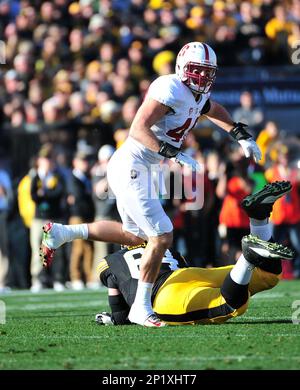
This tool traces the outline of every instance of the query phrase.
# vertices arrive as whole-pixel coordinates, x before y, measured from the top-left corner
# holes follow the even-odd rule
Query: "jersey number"
[[[169,130],[166,134],[170,137],[173,138],[173,141],[179,142],[183,136],[186,130],[190,130],[193,129],[196,124],[199,117],[197,117],[194,122],[192,126],[190,127],[192,120],[192,118],[188,118],[183,125],[177,128]]]
[[[139,247],[137,249],[126,252],[123,256],[128,266],[131,276],[135,279],[139,279],[140,267],[142,254]],[[161,270],[164,270],[169,271],[178,269],[178,261],[172,257],[170,252],[169,256],[163,258],[161,266]],[[166,254],[168,254],[168,250]]]

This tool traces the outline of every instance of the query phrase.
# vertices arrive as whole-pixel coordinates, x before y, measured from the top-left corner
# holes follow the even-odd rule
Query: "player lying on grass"
[[[271,227],[268,221],[273,204],[276,200],[291,190],[290,182],[276,182],[267,185],[259,192],[245,198],[242,204],[250,219],[250,227],[251,235],[242,238],[242,254],[235,265],[209,269],[190,267],[180,254],[170,250],[165,253],[159,274],[154,286],[152,294],[152,302],[154,310],[160,319],[171,325],[177,325],[205,323],[223,323],[229,319],[243,314],[247,309],[250,297],[259,292],[273,288],[278,283],[281,270],[281,259],[292,260],[294,255],[292,250],[281,245],[271,242]],[[100,324],[119,325],[128,324],[128,314],[134,301],[138,281],[140,261],[146,244],[134,247],[129,247],[108,256],[100,262],[98,268],[100,279],[108,289],[108,299],[112,314],[104,312],[96,315],[96,321]]]
[[[152,299],[156,312],[162,315],[176,315],[177,321],[166,321],[170,323],[192,323],[199,320],[180,321],[188,313],[199,312],[201,317],[205,312],[207,317],[199,321],[212,321],[218,317],[220,310],[215,308],[221,307],[221,310],[231,310],[231,314],[226,314],[223,320],[241,314],[246,310],[249,295],[271,288],[278,283],[278,277],[281,272],[281,258],[292,258],[292,252],[280,246],[258,241],[251,237],[244,240],[244,253],[234,266],[224,267],[213,269],[187,268],[187,264],[180,255],[167,251],[152,293]],[[100,278],[109,289],[109,302],[112,307],[112,318],[115,323],[123,323],[127,321],[125,316],[134,300],[138,277],[138,259],[142,257],[143,246],[132,249],[123,250],[111,255],[104,260],[100,262],[99,269]],[[291,190],[290,182],[276,182],[267,185],[259,192],[246,198],[243,202],[243,206],[250,218],[250,232],[266,242],[271,238],[271,227],[268,222],[268,218],[272,210],[273,203],[279,198]],[[105,234],[113,241],[109,229],[103,230],[98,223],[75,225],[63,225],[50,222],[44,226],[44,232],[40,255],[45,266],[49,266],[52,262],[55,250],[66,242],[79,238],[94,240],[105,240]],[[119,244],[134,245],[130,237],[124,236],[124,241]],[[118,229],[122,231],[122,226],[119,222],[110,221],[114,225],[118,224]],[[254,270],[256,264],[251,264],[257,260],[262,264]],[[136,261],[130,261],[131,254]],[[119,311],[122,318],[117,320]],[[211,316],[217,311],[217,317]],[[186,297],[192,300],[190,304]],[[251,244],[256,252],[251,249]]]

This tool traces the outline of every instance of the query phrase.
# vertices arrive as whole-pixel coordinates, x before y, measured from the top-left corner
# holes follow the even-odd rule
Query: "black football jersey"
[[[118,289],[121,293],[129,306],[131,306],[135,298],[137,287],[141,258],[147,244],[126,248],[109,255],[101,261],[98,267],[101,282],[107,287]],[[157,278],[152,291],[152,302],[159,288],[173,271],[178,269],[188,267],[188,264],[184,258],[177,252],[170,249],[166,251],[165,255],[163,258],[158,277]]]

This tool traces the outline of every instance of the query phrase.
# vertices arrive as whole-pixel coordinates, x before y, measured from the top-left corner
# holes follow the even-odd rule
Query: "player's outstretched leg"
[[[95,241],[100,241],[114,243],[122,245],[141,245],[144,241],[142,238],[138,237],[131,233],[123,230],[121,223],[116,221],[107,221],[104,220],[86,224],[65,225],[51,222],[46,223],[43,227],[43,236],[40,248],[40,256],[44,266],[46,267],[50,266],[53,260],[56,249],[58,248],[67,242],[70,242],[76,239],[87,239]]]
[[[242,243],[242,251],[245,259],[255,267],[259,267],[267,261],[282,260],[280,259],[289,260],[293,260],[295,253],[293,250],[280,244],[276,243],[268,242],[260,239],[256,236],[253,235],[243,236]]]
[[[57,223],[49,222],[43,226],[43,233],[42,240],[40,248],[40,256],[44,266],[47,267],[51,265],[53,260],[56,249],[58,248],[67,242],[71,241],[76,238],[87,239],[88,237],[88,231],[87,224],[72,225],[65,225]],[[72,230],[68,229],[68,226],[72,226]]]
[[[273,204],[281,197],[291,191],[292,186],[289,181],[276,181],[265,185],[263,189],[255,193],[244,198],[242,202],[242,206],[250,218],[258,220],[263,220],[270,217],[270,213],[272,212]]]
[[[249,298],[249,284],[255,267],[266,268],[266,264],[270,264],[269,268],[272,268],[273,263],[281,262],[281,259],[292,260],[294,257],[294,253],[291,249],[278,244],[265,241],[260,239],[256,236],[253,235],[243,236],[242,243],[242,252],[243,252],[230,272],[226,277],[221,288],[221,293],[228,305],[235,309],[239,309],[241,315],[246,309],[246,304]]]
[[[250,218],[250,234],[256,236],[260,239],[266,241],[271,240],[272,232],[272,226],[269,222],[270,213],[272,212],[273,206],[276,200],[288,193],[292,187],[291,183],[287,181],[278,181],[265,185],[263,189],[254,194],[247,196],[242,202],[242,206]],[[260,268],[266,271],[276,274],[280,274],[282,271],[281,259],[276,259],[274,257],[272,262],[268,261],[261,261]]]
[[[223,296],[228,304],[232,307],[236,309],[244,307],[249,297],[249,285],[254,268],[258,267],[268,272],[279,275],[282,270],[281,263],[281,259],[293,259],[293,253],[290,249],[267,241],[271,239],[272,229],[269,219],[275,201],[290,191],[292,187],[290,182],[283,181],[281,182],[275,182],[268,184],[260,191],[254,194],[248,196],[242,201],[242,206],[250,218],[250,229],[251,235],[243,237],[242,246],[243,253],[240,257],[231,271],[225,279],[221,291]]]

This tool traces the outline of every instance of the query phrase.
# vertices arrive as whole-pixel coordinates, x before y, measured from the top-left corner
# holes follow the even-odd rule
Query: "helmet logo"
[[[189,47],[189,44],[187,44],[184,46],[183,47],[180,51],[178,55],[180,56],[184,56],[185,53]]]

